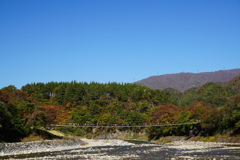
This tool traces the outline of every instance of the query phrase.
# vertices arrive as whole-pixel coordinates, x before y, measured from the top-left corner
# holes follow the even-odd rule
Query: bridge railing
[[[194,124],[198,124],[202,122],[200,121],[195,121],[197,122],[193,122],[177,123],[165,123],[149,124],[140,124],[136,125],[126,124],[122,124],[118,125],[120,124],[108,125],[102,125],[90,124],[86,124],[70,123],[62,123],[54,124],[50,124],[50,126],[68,126],[85,127],[149,127],[154,126],[152,127],[163,126],[168,126],[181,125]]]

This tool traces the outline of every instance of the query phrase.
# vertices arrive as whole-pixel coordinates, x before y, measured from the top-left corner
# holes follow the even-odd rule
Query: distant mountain
[[[141,85],[146,86],[152,89],[160,89],[173,88],[183,92],[184,91],[191,88],[195,87],[199,87],[203,85],[208,82],[220,82],[222,83],[227,82],[240,74],[240,69],[233,69],[229,70],[221,70],[213,72],[190,73],[184,73],[186,72],[173,74],[168,74],[156,76],[152,76],[142,80],[133,83],[135,83]]]

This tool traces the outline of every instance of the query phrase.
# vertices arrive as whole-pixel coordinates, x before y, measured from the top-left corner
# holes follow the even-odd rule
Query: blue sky
[[[113,82],[124,82],[129,83],[143,79],[150,76],[183,72],[204,72],[240,68],[240,0],[234,0],[111,0],[8,0],[0,0],[0,53],[1,57],[0,70],[1,75],[0,88],[13,84],[19,89],[24,85],[35,82],[68,81],[89,82],[93,81],[102,83]]]

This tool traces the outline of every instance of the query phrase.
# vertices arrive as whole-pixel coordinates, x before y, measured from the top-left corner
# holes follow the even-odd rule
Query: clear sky
[[[240,0],[235,0],[0,0],[0,54],[1,58],[0,67],[0,88],[13,84],[19,89],[24,85],[35,82],[66,81],[89,82],[93,81],[102,83],[113,82],[134,82],[154,75],[158,75],[183,72],[204,72],[240,68]]]

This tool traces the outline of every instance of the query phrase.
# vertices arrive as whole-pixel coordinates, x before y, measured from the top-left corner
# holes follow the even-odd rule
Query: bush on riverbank
[[[211,136],[207,137],[197,136],[196,137],[192,137],[188,140],[192,141],[196,141],[211,142],[217,142],[232,143],[240,143],[240,136]]]
[[[54,128],[62,132],[67,135],[76,136],[80,136],[81,137],[85,135],[86,133],[87,132],[83,129],[78,127],[58,127]]]

